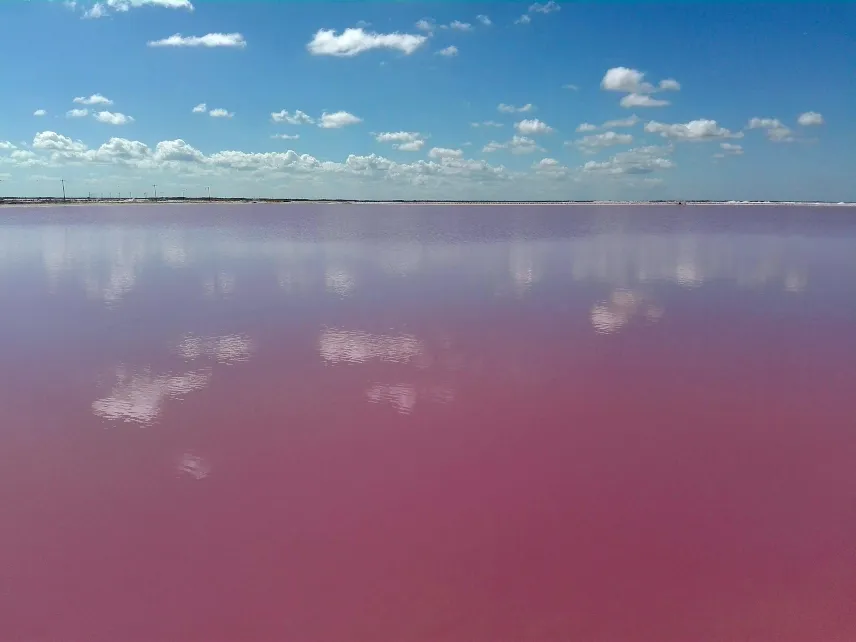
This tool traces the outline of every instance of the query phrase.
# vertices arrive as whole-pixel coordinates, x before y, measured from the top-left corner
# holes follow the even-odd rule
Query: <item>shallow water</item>
[[[334,641],[838,642],[856,638],[856,209],[782,207],[529,207],[136,205],[127,207],[15,208],[0,212],[0,640],[122,642],[275,640]]]

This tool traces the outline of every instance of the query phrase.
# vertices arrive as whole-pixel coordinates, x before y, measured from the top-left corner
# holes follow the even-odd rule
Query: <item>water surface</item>
[[[123,207],[9,208],[0,215],[0,640],[21,641],[556,642],[840,642],[856,640],[856,214],[853,208],[747,207],[529,207],[136,205]]]

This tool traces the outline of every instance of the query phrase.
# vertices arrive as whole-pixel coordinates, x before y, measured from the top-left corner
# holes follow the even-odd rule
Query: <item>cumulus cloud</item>
[[[525,113],[529,112],[534,111],[535,107],[533,104],[529,103],[519,107],[513,105],[501,103],[497,108],[499,112],[506,113]]]
[[[625,128],[634,126],[640,122],[640,119],[634,114],[627,118],[623,119],[618,119],[606,121],[602,125],[603,129]]]
[[[648,174],[660,170],[673,169],[674,163],[669,159],[664,157],[672,152],[672,147],[654,146],[646,146],[618,153],[608,160],[603,162],[589,161],[583,167],[584,172],[611,175],[631,175]]]
[[[747,125],[747,129],[764,129],[768,139],[773,142],[794,142],[791,129],[782,123],[779,119],[773,118],[764,118],[752,117]]]
[[[375,141],[382,143],[392,143],[394,148],[403,151],[417,151],[421,150],[425,143],[424,136],[417,132],[408,132],[400,131],[398,132],[388,132],[380,133],[375,135]]]
[[[280,123],[284,122],[290,124],[296,125],[305,124],[314,124],[315,120],[305,113],[300,110],[297,110],[292,114],[285,110],[281,110],[280,112],[271,112],[271,120],[276,123]]]
[[[576,128],[576,132],[581,133],[595,131],[599,128],[597,126],[589,123],[582,123]]]
[[[483,14],[480,14],[476,16],[476,20],[480,23],[485,26],[489,26],[493,24],[491,20],[488,16]]]
[[[34,111],[33,116],[37,117],[41,117],[47,115],[47,111],[44,109],[36,109],[38,110]]]
[[[528,24],[531,22],[531,18],[528,14],[524,14],[514,21],[514,24]]]
[[[538,13],[547,14],[561,10],[561,6],[554,0],[550,0],[545,3],[535,3],[529,6],[529,13]]]
[[[337,129],[356,124],[361,123],[362,119],[346,111],[339,111],[332,113],[323,112],[318,124],[319,127],[327,129]]]
[[[514,124],[517,131],[522,135],[536,135],[553,133],[554,129],[538,119],[525,119]]]
[[[85,108],[77,108],[75,109],[71,109],[66,112],[66,118],[82,118],[88,116],[89,110]]]
[[[654,121],[647,123],[644,128],[646,132],[660,134],[662,137],[678,141],[695,142],[702,142],[722,139],[737,138],[743,138],[743,132],[734,132],[719,126],[715,120],[703,119],[697,119],[684,124],[665,124]]]
[[[635,69],[624,67],[617,67],[607,70],[601,82],[601,86],[602,90],[627,93],[650,93],[654,91],[654,87],[649,83],[644,81],[645,74]]]
[[[645,74],[638,70],[626,67],[615,67],[607,70],[601,82],[601,88],[606,91],[619,92],[627,94],[620,101],[620,105],[625,108],[640,107],[657,107],[669,105],[669,101],[654,98],[649,95],[659,91],[680,91],[680,85],[677,80],[671,78],[662,80],[657,87],[645,80]]]
[[[435,53],[445,57],[453,57],[458,55],[459,51],[457,47],[453,45],[447,47],[440,50]]]
[[[449,25],[449,29],[466,32],[473,30],[473,26],[469,23],[465,23],[457,20],[453,20]]]
[[[182,36],[179,32],[169,37],[160,40],[150,41],[146,44],[150,47],[172,47],[237,48],[244,49],[247,45],[246,40],[242,34],[238,33],[211,33],[201,36]]]
[[[209,111],[209,116],[213,118],[225,118],[230,119],[234,117],[234,112],[230,112],[225,109],[221,108],[216,108]]]
[[[423,18],[416,22],[415,26],[418,30],[431,33],[435,29],[435,24],[433,20]]]
[[[545,151],[541,147],[537,145],[536,141],[525,136],[514,135],[510,141],[503,143],[492,141],[483,147],[483,153],[490,153],[502,150],[508,150],[515,154],[520,155],[533,153],[537,151]]]
[[[433,159],[459,159],[463,157],[463,151],[459,149],[454,149],[434,147],[429,151],[428,156]]]
[[[823,116],[819,113],[811,111],[800,114],[797,121],[800,126],[818,126],[824,124]]]
[[[387,34],[368,32],[361,28],[347,28],[340,34],[331,29],[321,29],[317,31],[313,38],[307,45],[307,50],[314,55],[325,55],[343,57],[351,57],[371,50],[382,49],[395,50],[409,56],[427,42],[426,36],[396,32]]]
[[[183,9],[189,11],[193,11],[194,7],[189,0],[106,0],[103,2],[97,2],[84,13],[84,18],[100,18],[108,15],[111,10],[120,13],[128,12],[130,9],[148,6],[172,9]],[[71,2],[66,2],[65,5],[72,9],[76,8],[77,3],[72,0]]]
[[[483,127],[491,127],[498,128],[503,127],[503,124],[495,121],[489,121],[476,122],[472,122],[470,126],[476,128]]]
[[[95,118],[99,122],[114,125],[125,125],[134,122],[134,118],[118,112],[102,111],[93,114]]]
[[[197,105],[192,109],[192,113],[206,113],[207,111],[207,107],[206,103],[201,103]]]
[[[621,98],[619,102],[620,105],[625,108],[642,107],[658,107],[670,105],[670,102],[666,100],[652,98],[651,96],[641,94],[631,93]]]
[[[113,101],[100,94],[96,93],[88,97],[75,97],[73,100],[74,103],[86,105],[112,105]]]
[[[633,136],[629,134],[619,134],[613,131],[607,131],[599,134],[589,135],[571,143],[585,152],[592,153],[602,148],[619,145],[630,145],[633,141]]]
[[[296,140],[300,138],[299,134],[292,135],[286,134],[275,134],[271,137],[275,139],[288,140]]]
[[[43,131],[35,135],[31,146],[35,149],[63,152],[81,152],[86,149],[86,145],[79,141],[74,141],[70,138],[52,131]]]
[[[720,144],[721,152],[713,155],[716,158],[724,158],[725,156],[729,156],[742,155],[744,152],[742,145],[724,142]]]

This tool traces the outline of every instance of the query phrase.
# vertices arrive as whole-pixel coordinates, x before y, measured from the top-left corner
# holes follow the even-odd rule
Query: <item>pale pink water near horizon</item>
[[[465,642],[853,642],[856,627],[856,209],[796,207],[662,207],[137,205],[124,207],[14,208],[0,211],[0,636],[3,642]]]

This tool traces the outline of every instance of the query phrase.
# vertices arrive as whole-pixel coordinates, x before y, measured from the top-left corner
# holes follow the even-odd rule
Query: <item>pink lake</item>
[[[0,217],[0,641],[9,642],[849,642],[856,640],[856,209],[843,207],[248,205],[123,206],[1,209]]]

